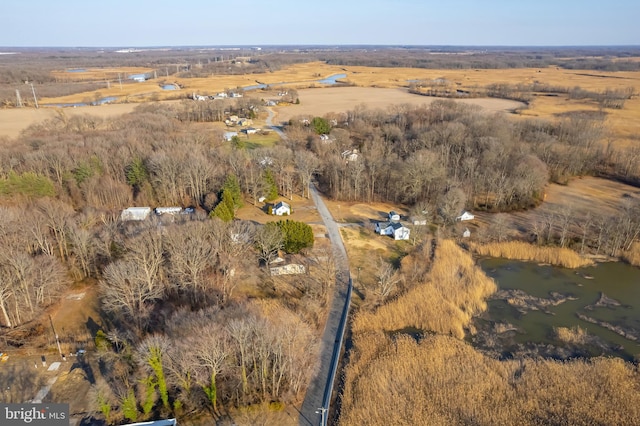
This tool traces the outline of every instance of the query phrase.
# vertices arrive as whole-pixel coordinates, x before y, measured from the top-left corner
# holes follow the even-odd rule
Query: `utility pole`
[[[23,107],[21,96],[19,90],[20,89],[16,89],[17,107]]]
[[[120,89],[122,92],[122,84],[121,75],[122,74],[118,73],[118,77],[119,81]]]
[[[51,315],[49,315],[49,317],[52,329],[55,336],[56,341],[58,350],[60,355],[63,360],[65,359],[64,355],[62,353],[58,335],[55,330],[52,319]]]
[[[321,424],[322,426],[326,426],[326,414],[327,408],[321,407],[316,411],[316,413],[321,414]]]
[[[36,95],[35,93],[35,89],[34,88],[33,83],[30,83],[32,90],[33,95],[36,109],[38,109],[39,108]]]

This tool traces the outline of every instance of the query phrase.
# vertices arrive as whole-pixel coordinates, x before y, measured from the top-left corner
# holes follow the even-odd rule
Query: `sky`
[[[476,46],[549,46],[640,45],[640,0],[414,0],[273,0],[269,1],[247,0],[185,0],[181,1],[149,0],[112,0],[101,2],[93,0],[6,0],[0,11],[0,46],[31,47],[57,46],[64,47],[115,47],[260,45],[443,45]]]

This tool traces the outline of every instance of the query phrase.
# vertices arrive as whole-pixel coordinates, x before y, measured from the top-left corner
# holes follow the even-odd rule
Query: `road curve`
[[[319,410],[322,406],[324,393],[327,386],[330,374],[330,366],[334,347],[337,343],[339,323],[347,300],[347,294],[349,275],[349,266],[346,251],[338,226],[321,198],[315,186],[311,184],[310,193],[318,211],[326,227],[331,243],[336,266],[336,283],[326,325],[321,340],[320,355],[318,363],[318,369],[310,384],[300,411],[299,425],[304,426],[311,426],[320,425],[322,421],[322,415]]]

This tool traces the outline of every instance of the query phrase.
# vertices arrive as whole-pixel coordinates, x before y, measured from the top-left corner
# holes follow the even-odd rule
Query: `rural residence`
[[[465,221],[472,220],[476,217],[475,216],[467,211],[463,211],[460,216],[456,217],[456,221]]]
[[[283,201],[280,201],[273,207],[272,212],[273,215],[283,216],[284,215],[290,215],[291,213],[291,208],[289,204]]]
[[[398,222],[378,222],[376,225],[375,232],[381,235],[388,235],[392,236],[396,240],[408,240],[410,233],[410,229],[404,226]]]

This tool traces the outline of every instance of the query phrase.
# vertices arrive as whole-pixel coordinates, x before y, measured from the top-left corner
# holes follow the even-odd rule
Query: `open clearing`
[[[3,109],[0,110],[0,137],[4,136],[14,138],[18,136],[25,129],[32,124],[39,123],[52,118],[56,115],[59,108],[42,107],[38,109],[29,108]],[[64,113],[69,116],[86,114],[105,118],[118,116],[132,111],[138,104],[131,103],[129,104],[107,104],[99,106],[88,106],[72,108],[63,108]]]
[[[545,217],[555,214],[566,208],[570,209],[573,222],[579,221],[589,214],[593,217],[600,214],[612,215],[618,210],[625,199],[640,199],[640,189],[620,182],[594,177],[584,177],[571,180],[568,185],[551,184],[547,187],[545,201],[537,208],[525,211],[512,213],[508,215],[512,225],[512,232],[526,237],[531,231],[533,222],[544,222]],[[489,226],[495,214],[483,212],[474,212],[476,219],[473,223],[477,226]]]
[[[302,89],[298,91],[301,104],[273,108],[277,113],[276,122],[285,122],[295,116],[320,116],[333,112],[337,113],[348,111],[363,105],[370,109],[387,109],[392,105],[410,104],[414,106],[427,105],[441,98],[429,97],[410,93],[404,88],[347,87],[332,87],[320,89]],[[458,99],[454,101],[472,105],[477,105],[490,112],[511,111],[523,106],[523,103],[514,101],[494,98],[478,98],[476,99]]]

